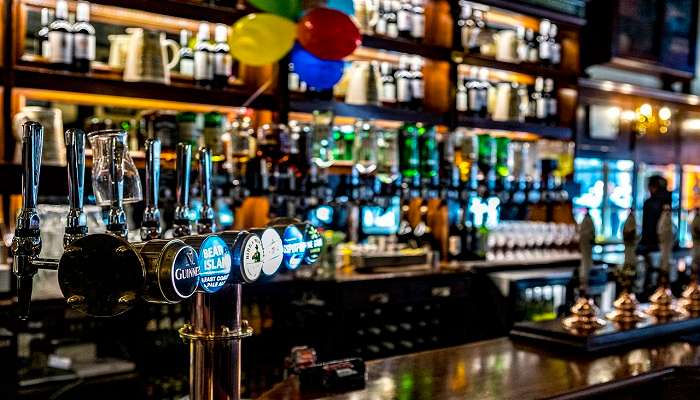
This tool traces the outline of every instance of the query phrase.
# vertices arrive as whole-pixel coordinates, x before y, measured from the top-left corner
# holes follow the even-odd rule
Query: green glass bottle
[[[494,167],[495,161],[495,147],[493,138],[488,134],[481,134],[477,136],[478,144],[477,162],[479,170],[479,180],[482,184],[486,181],[490,181],[490,176]]]
[[[399,131],[399,163],[400,171],[405,183],[414,186],[418,185],[420,161],[418,130],[417,124],[408,123],[403,125]]]
[[[222,161],[224,157],[223,142],[222,138],[225,132],[224,129],[224,116],[218,112],[209,112],[204,115],[204,128],[203,133],[205,146],[211,149],[212,153],[212,161]]]
[[[495,139],[496,151],[496,161],[495,172],[499,178],[504,178],[508,176],[510,172],[509,169],[509,149],[510,139],[505,137],[499,137]]]
[[[419,140],[420,162],[420,174],[424,182],[425,183],[434,186],[438,186],[439,172],[439,156],[437,139],[437,135],[435,127],[427,127],[417,123],[417,131]]]

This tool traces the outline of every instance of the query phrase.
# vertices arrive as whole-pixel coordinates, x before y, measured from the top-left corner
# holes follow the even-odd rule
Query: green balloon
[[[300,16],[302,9],[301,4],[301,0],[248,0],[250,4],[259,9],[264,11],[288,18],[288,19],[295,20]]]

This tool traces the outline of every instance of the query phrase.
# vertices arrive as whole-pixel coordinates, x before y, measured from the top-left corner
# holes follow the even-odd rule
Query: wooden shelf
[[[470,65],[505,71],[533,76],[540,76],[554,79],[559,86],[564,85],[564,86],[575,85],[578,78],[576,74],[567,72],[556,68],[543,66],[539,64],[526,62],[520,63],[514,63],[496,60],[495,58],[474,54],[471,54],[461,51],[452,51],[452,60],[456,63],[464,65]]]
[[[20,92],[24,89],[34,89],[38,91],[51,91],[64,92],[69,96],[73,93],[120,98],[127,98],[138,104],[140,100],[153,100],[164,102],[163,108],[169,108],[167,102],[171,102],[174,110],[178,108],[176,103],[194,105],[189,107],[193,109],[224,107],[232,108],[241,106],[249,97],[249,93],[234,89],[216,90],[211,90],[174,82],[170,85],[146,82],[127,82],[96,74],[81,74],[27,66],[16,66],[15,71],[15,86]],[[277,110],[277,103],[271,95],[263,94],[250,104],[251,108]]]
[[[577,27],[583,27],[586,23],[586,19],[571,15],[526,3],[510,0],[479,0],[478,3],[522,14],[536,16],[540,18],[546,18],[551,20],[556,23]]]
[[[240,8],[225,6],[219,6],[202,2],[197,2],[185,0],[94,0],[90,3],[107,6],[123,8],[180,18],[198,21],[205,21],[213,23],[222,23],[230,25],[243,16],[254,11],[250,8]],[[236,0],[231,0],[230,3],[234,4]],[[54,0],[39,0],[49,2]]]
[[[316,110],[326,110],[333,111],[335,115],[365,119],[407,122],[419,122],[434,125],[446,125],[447,121],[444,115],[425,111],[418,111],[377,106],[365,105],[364,106],[352,105],[337,101],[332,100],[328,101],[316,100],[290,99],[290,112],[311,113]]]
[[[496,121],[485,118],[460,116],[458,119],[458,126],[462,127],[489,130],[500,130],[514,132],[531,133],[543,138],[563,140],[573,140],[573,133],[572,129],[567,127],[551,126],[534,123],[525,123],[514,121]]]
[[[450,61],[450,49],[443,47],[420,43],[400,38],[393,38],[371,35],[363,35],[362,40],[362,46],[364,47],[421,56],[427,58],[435,60],[446,61]]]

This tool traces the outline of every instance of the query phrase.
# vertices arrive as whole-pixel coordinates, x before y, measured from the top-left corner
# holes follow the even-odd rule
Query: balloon
[[[322,59],[329,60],[339,60],[351,54],[361,43],[361,34],[356,24],[352,21],[350,17],[339,11],[327,8],[315,8],[303,16],[298,25],[298,40],[307,51]]]
[[[253,13],[245,16],[240,19],[233,25],[229,42],[232,56],[246,64],[257,66],[274,63],[283,57],[293,47],[296,34],[296,26],[293,22],[281,17],[269,13],[257,14]]]
[[[291,54],[291,61],[294,65],[294,71],[299,75],[300,79],[304,81],[311,87],[322,90],[331,88],[342,78],[344,70],[344,62],[336,60],[322,60],[297,45],[294,48]]]
[[[327,5],[328,8],[337,10],[342,12],[350,16],[355,16],[354,1],[352,0],[328,0]]]
[[[281,16],[285,17],[292,20],[296,20],[302,11],[301,2],[300,0],[248,0],[248,2],[258,9]]]

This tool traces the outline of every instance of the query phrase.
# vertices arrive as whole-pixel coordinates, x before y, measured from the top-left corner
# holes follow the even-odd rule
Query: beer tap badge
[[[177,295],[181,298],[185,299],[193,295],[197,288],[199,280],[199,271],[200,269],[197,254],[191,247],[187,246],[183,250],[179,252],[172,264],[172,271],[171,278],[173,287]]]
[[[263,231],[261,238],[263,247],[263,263],[262,270],[264,274],[270,276],[277,272],[283,260],[283,246],[282,239],[277,231],[273,228],[268,228]]]
[[[311,224],[307,224],[305,232],[306,250],[304,258],[304,263],[308,265],[314,264],[318,259],[321,253],[323,246],[323,238],[317,228]]]
[[[299,267],[304,257],[306,249],[306,244],[303,233],[294,225],[290,225],[284,230],[283,243],[283,249],[284,261],[289,269],[293,270]]]
[[[229,248],[223,240],[216,236],[210,236],[202,242],[200,249],[200,287],[208,293],[214,293],[221,289],[228,280],[231,269],[231,256]]]
[[[245,242],[241,251],[240,259],[241,265],[241,272],[244,278],[248,282],[255,282],[259,277],[263,268],[263,244],[259,236],[251,235]]]

